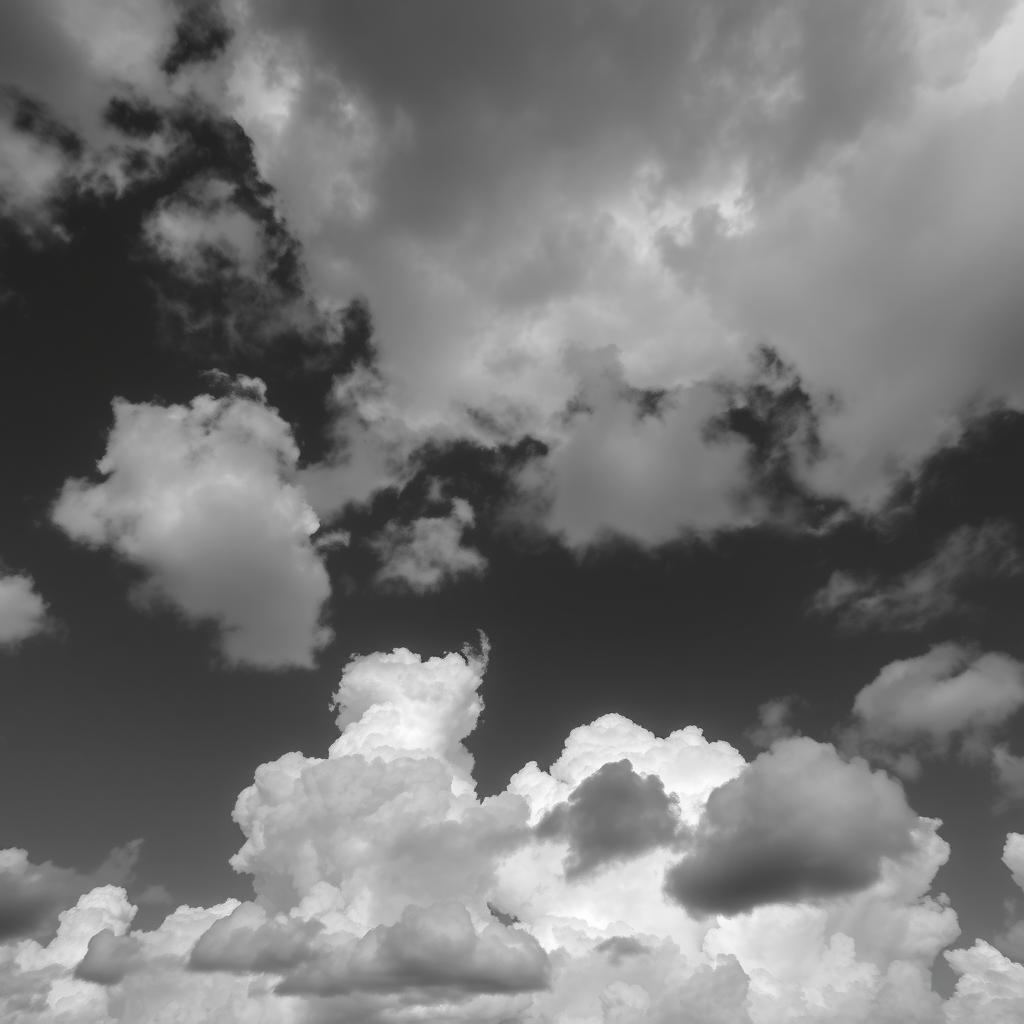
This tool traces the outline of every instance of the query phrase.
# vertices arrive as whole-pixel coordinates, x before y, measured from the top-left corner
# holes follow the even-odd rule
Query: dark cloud
[[[602,941],[595,946],[595,951],[605,954],[613,965],[617,965],[625,959],[651,952],[651,947],[632,936],[613,936],[610,938]]]
[[[232,31],[218,0],[179,0],[179,5],[182,9],[175,30],[174,39],[160,67],[168,75],[172,76],[188,65],[213,60],[224,51],[231,39]]]
[[[318,923],[268,920],[264,912],[252,904],[242,904],[229,915],[215,922],[198,940],[190,953],[188,963],[191,969],[199,971],[224,971],[237,973],[258,972],[283,973],[310,959],[314,953],[314,940],[321,927]]]
[[[792,737],[797,731],[793,724],[794,712],[799,699],[791,694],[784,697],[772,699],[761,704],[758,709],[758,724],[747,731],[747,736],[755,746],[767,749],[777,740]]]
[[[765,504],[771,519],[794,525],[818,525],[841,510],[842,504],[813,495],[805,481],[807,469],[825,456],[820,427],[821,419],[835,404],[834,396],[816,396],[807,389],[793,364],[786,361],[771,346],[759,345],[753,354],[751,370],[747,381],[723,381],[717,386],[726,410],[710,418],[705,433],[710,442],[719,442],[732,438],[741,440],[747,445],[750,492],[745,500],[749,504]]]
[[[13,849],[0,852],[0,943],[25,937],[48,941],[56,931],[59,914],[75,903],[79,896],[100,884],[125,885],[132,879],[141,851],[142,840],[135,840],[114,850],[94,872],[86,873],[57,866],[49,861],[33,865],[23,850]]]
[[[546,954],[536,940],[525,931],[493,923],[477,932],[465,907],[455,902],[422,907],[410,905],[395,924],[373,928],[349,949],[301,967],[287,975],[277,989],[280,994],[344,995],[355,992],[391,993],[441,989],[451,1001],[460,1002],[475,994],[495,994],[535,991],[548,985],[549,968]]]
[[[681,838],[682,832],[678,816],[678,799],[667,794],[661,779],[654,775],[641,775],[635,772],[630,761],[625,760],[606,764],[576,787],[567,801],[550,810],[536,826],[535,833],[539,839],[566,839],[570,845],[565,865],[566,877],[575,878],[588,874],[608,863],[632,858],[659,846],[674,844]]]
[[[89,941],[86,954],[74,969],[74,977],[105,986],[116,985],[141,962],[142,946],[138,939],[129,935],[118,935],[108,928],[95,933]]]
[[[765,904],[822,899],[865,888],[878,879],[883,857],[898,858],[910,852],[916,817],[906,803],[902,786],[884,773],[871,770],[864,760],[843,761],[832,747],[803,737],[779,741],[745,768],[738,777],[712,792],[697,829],[691,852],[666,874],[665,892],[695,914],[738,914]]]

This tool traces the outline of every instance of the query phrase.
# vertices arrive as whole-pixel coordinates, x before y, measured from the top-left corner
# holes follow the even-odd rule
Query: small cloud
[[[73,539],[95,548],[108,548],[146,574],[135,595],[144,607],[164,603],[192,621],[213,622],[219,628],[221,650],[227,662],[271,669],[312,665],[316,654],[332,637],[321,618],[331,589],[326,570],[310,539],[320,525],[295,480],[299,453],[289,424],[263,402],[263,382],[249,377],[231,378],[218,372],[214,376],[225,396],[200,395],[185,407],[114,401],[114,423],[104,457],[97,465],[103,480],[67,480],[52,510],[53,522]]]
[[[794,736],[797,732],[792,723],[794,708],[798,699],[791,695],[770,700],[761,704],[758,709],[758,724],[747,731],[748,737],[755,746],[766,750],[777,740]]]
[[[1014,529],[1005,522],[989,522],[979,527],[963,526],[949,534],[928,559],[891,581],[884,582],[876,575],[835,572],[811,600],[811,609],[816,615],[834,617],[843,628],[852,631],[875,629],[894,631],[918,631],[932,623],[970,609],[971,605],[964,593],[969,587],[985,580],[1020,575],[1024,568]]]
[[[465,534],[473,525],[475,518],[473,510],[467,501],[456,497],[452,502],[450,514],[442,517],[421,517],[407,524],[390,523],[371,542],[371,546],[383,562],[375,577],[377,584],[385,588],[424,593],[436,591],[447,581],[457,577],[480,575],[488,563],[482,554],[465,543]]]
[[[1024,665],[1004,654],[990,653],[979,656],[953,644],[938,645],[922,656],[890,663],[856,695],[853,708],[854,722],[844,735],[847,744],[882,757],[926,754],[941,757],[956,745],[961,755],[973,758],[988,750],[992,734],[1024,706]]]
[[[33,578],[24,574],[0,574],[0,648],[15,647],[25,640],[50,630],[51,626],[46,603],[36,590]]]

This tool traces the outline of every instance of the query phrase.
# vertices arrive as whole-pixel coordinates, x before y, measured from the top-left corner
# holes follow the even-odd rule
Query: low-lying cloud
[[[574,729],[552,767],[525,766],[500,794],[478,797],[464,740],[478,720],[485,652],[426,659],[399,650],[352,660],[337,691],[340,733],[325,758],[289,753],[260,767],[233,813],[246,839],[233,864],[253,878],[254,898],[203,908],[179,907],[155,930],[132,929],[134,912],[122,887],[59,886],[61,869],[31,868],[21,850],[2,855],[21,892],[46,893],[46,907],[22,916],[0,953],[0,1010],[20,1024],[93,1024],[97,1019],[137,1024],[172,1014],[180,1021],[273,1022],[460,1020],[495,1024],[511,1020],[674,1021],[682,1010],[698,1024],[802,1020],[848,1024],[906,1021],[940,1024],[976,1019],[1003,1021],[1024,999],[1024,969],[983,941],[947,955],[960,980],[945,1003],[930,988],[931,964],[958,933],[954,910],[928,892],[949,851],[931,820],[916,817],[894,779],[809,738],[782,738],[748,765],[728,744],[708,741],[692,726],[661,738],[615,714]],[[1004,860],[1017,874],[1019,837],[1011,836]]]

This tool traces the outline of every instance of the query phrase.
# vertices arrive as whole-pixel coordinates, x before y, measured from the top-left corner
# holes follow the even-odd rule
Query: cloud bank
[[[132,929],[134,910],[123,889],[106,883],[81,894],[46,883],[59,869],[31,866],[22,851],[6,851],[4,863],[19,892],[47,892],[47,907],[21,918],[57,919],[44,935],[28,924],[8,931],[0,948],[0,1007],[17,1024],[155,1020],[248,1022],[405,1021],[615,1022],[691,1020],[700,1024],[815,1022],[953,1024],[970,1018],[1010,1022],[1024,1001],[1024,969],[984,941],[946,954],[960,980],[945,1002],[930,989],[931,962],[959,933],[949,901],[929,894],[935,873],[949,855],[934,820],[919,818],[908,807],[899,782],[808,738],[782,738],[748,765],[734,749],[689,727],[660,738],[619,716],[609,714],[572,732],[549,771],[529,763],[497,795],[478,797],[464,740],[479,719],[486,652],[429,658],[400,650],[353,659],[336,696],[340,733],[325,758],[289,753],[258,768],[252,785],[241,793],[233,814],[246,840],[232,863],[253,878],[254,898],[205,908],[179,907],[155,930]],[[1019,836],[1010,836],[1004,860],[1017,875]]]

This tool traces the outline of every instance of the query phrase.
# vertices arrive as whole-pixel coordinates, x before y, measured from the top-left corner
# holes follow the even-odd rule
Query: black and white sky
[[[1020,1024],[1024,1010],[1024,2],[993,0],[3,0],[0,24],[0,1018],[13,1024],[449,1024]]]

